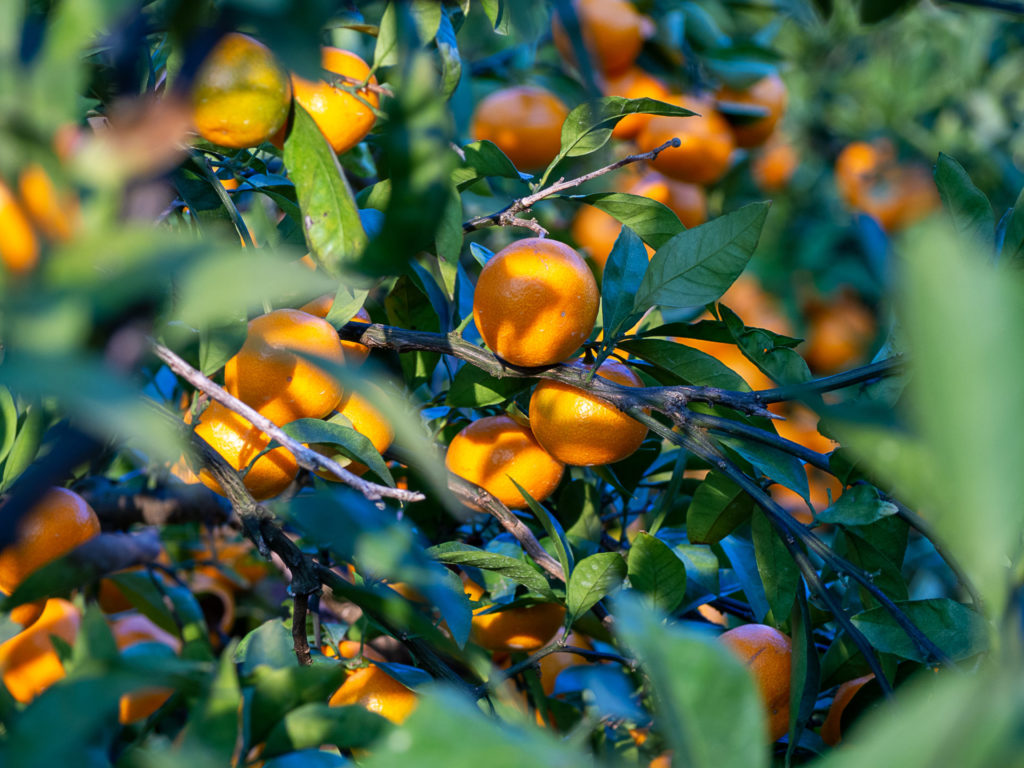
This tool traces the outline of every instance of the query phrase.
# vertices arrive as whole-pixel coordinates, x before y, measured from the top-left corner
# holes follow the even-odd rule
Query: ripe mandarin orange
[[[270,444],[270,438],[244,418],[215,401],[200,416],[195,431],[221,455],[233,469],[240,472],[256,459],[243,478],[244,485],[256,500],[264,500],[280,494],[294,479],[298,471],[298,466],[293,455],[285,447],[278,447],[256,458]],[[206,468],[199,471],[198,479],[210,489],[223,495],[223,490],[217,480]]]
[[[629,68],[637,58],[648,30],[649,23],[627,0],[574,0],[573,4],[580,26],[580,32],[593,64],[605,75],[617,75]],[[572,41],[556,13],[552,15],[552,34],[556,47],[565,61],[576,64]]]
[[[0,262],[10,273],[23,274],[32,270],[38,261],[39,255],[39,242],[27,215],[10,189],[0,180]]]
[[[551,365],[569,359],[593,330],[600,301],[599,291],[592,273],[578,253],[564,243],[544,238],[530,238],[514,242],[494,255],[481,271],[474,293],[473,315],[476,326],[487,345],[502,359],[514,365],[532,367]]]
[[[844,290],[833,300],[827,302],[813,301],[808,308],[809,326],[802,352],[813,371],[828,374],[835,373],[860,361],[866,353],[877,332],[877,326],[873,313],[852,291]]]
[[[490,613],[484,613],[490,606],[485,604],[473,609],[472,630],[471,636],[474,642],[487,650],[494,652],[521,651],[528,652],[536,650],[548,644],[562,625],[565,617],[565,607],[556,603],[538,603],[528,606],[521,606]],[[464,576],[464,590],[472,602],[479,602],[484,595],[484,591],[479,584]]]
[[[375,86],[378,82],[371,74],[369,66],[356,53],[333,47],[323,47],[321,53],[321,67],[329,73],[338,76],[334,82],[319,81],[315,83],[293,74],[292,79],[295,100],[310,114],[336,154],[343,153],[355,146],[371,131],[377,117],[373,110],[379,106],[379,94],[368,88],[360,88],[355,94],[344,88],[355,88],[365,82]]]
[[[796,150],[792,144],[784,139],[769,141],[758,153],[751,162],[751,172],[754,182],[762,191],[769,192],[779,191],[787,186],[799,163],[799,159]]]
[[[863,686],[874,678],[874,673],[842,683],[838,688],[821,729],[820,734],[823,741],[830,746],[834,746],[840,743],[842,739],[842,731],[841,726],[842,716],[846,708],[856,694]]]
[[[530,431],[506,415],[480,418],[462,429],[451,441],[446,456],[446,466],[452,472],[470,482],[482,487],[510,508],[525,508],[528,503],[508,477],[514,478],[538,503],[547,498],[557,487],[564,471],[564,465],[545,451]]]
[[[239,352],[226,363],[224,374],[227,391],[275,423],[282,425],[301,418],[322,418],[338,405],[342,396],[342,388],[336,379],[306,356],[321,358],[340,364],[344,362],[344,352],[335,329],[323,319],[295,309],[278,309],[249,321],[247,338]]]
[[[605,92],[607,96],[618,96],[631,99],[648,98],[663,101],[671,95],[668,88],[658,79],[637,67],[631,67],[619,75],[606,81]],[[634,114],[622,118],[613,129],[612,136],[617,139],[624,140],[635,139],[652,117],[648,114]]]
[[[560,150],[562,125],[569,112],[562,101],[548,90],[534,86],[513,86],[495,91],[481,100],[474,111],[471,124],[471,134],[477,140],[488,140],[497,145],[519,170],[534,171],[543,168],[554,159]]]
[[[251,37],[237,33],[229,33],[216,44],[200,67],[193,84],[193,119],[199,135],[213,143],[232,148],[252,147],[270,139],[285,123],[290,107],[292,92],[288,76],[267,47]]]
[[[417,698],[415,692],[408,688],[379,667],[371,665],[353,672],[329,699],[329,706],[345,706],[354,705],[361,706],[386,718],[397,724],[401,723],[410,715],[417,705]]]
[[[538,663],[538,670],[541,682],[542,688],[547,696],[553,695],[558,676],[567,668],[587,663],[587,659],[574,653],[566,652],[558,652],[542,657]],[[567,638],[567,646],[593,650],[592,645],[586,637],[571,632]]]
[[[0,589],[10,594],[31,573],[62,556],[99,534],[101,525],[95,513],[82,497],[68,489],[55,487],[51,489],[23,516],[18,525],[17,539],[0,553]]]
[[[636,139],[640,151],[650,151],[678,136],[682,144],[676,148],[671,147],[661,152],[651,164],[656,170],[669,177],[679,181],[705,185],[714,183],[722,177],[728,169],[730,157],[734,147],[734,141],[727,121],[719,114],[710,101],[690,96],[674,96],[664,100],[690,110],[698,114],[686,117],[652,116]]]
[[[844,147],[837,157],[834,172],[836,183],[842,198],[853,207],[858,207],[868,187],[872,185],[881,168],[889,165],[893,162],[894,149],[888,140],[883,139],[873,143],[863,142],[853,142]]]
[[[599,274],[602,273],[623,225],[611,215],[593,206],[581,205],[573,220],[570,232],[577,247],[591,258]],[[648,247],[649,254],[654,252]]]
[[[718,101],[761,107],[767,110],[767,115],[755,120],[731,124],[733,135],[737,146],[747,148],[761,145],[769,138],[786,109],[788,97],[786,86],[778,74],[774,73],[759,80],[746,89],[737,89],[726,86],[720,89],[717,95]]]
[[[754,676],[769,718],[770,739],[774,742],[787,732],[789,724],[790,696],[790,684],[792,645],[788,637],[770,626],[759,624],[746,624],[727,631],[718,639],[746,664]]]
[[[141,614],[130,614],[118,618],[111,622],[111,629],[119,651],[137,644],[149,642],[162,644],[172,649],[176,655],[181,649],[181,640],[163,629]],[[148,687],[135,690],[123,695],[119,702],[119,722],[124,725],[138,722],[148,717],[161,707],[173,693],[173,689],[165,687]]]
[[[665,205],[675,213],[685,227],[692,228],[707,222],[707,201],[704,189],[699,185],[676,181],[656,172],[649,172],[624,190],[629,193],[649,198]]]
[[[647,435],[647,427],[605,401],[580,389],[557,381],[543,380],[536,387],[531,397],[529,411],[531,428],[536,439],[547,452],[563,463],[576,466],[603,465],[623,460],[637,450]],[[629,367],[609,357],[598,369],[598,376],[618,384],[631,387],[643,387],[643,382]],[[594,366],[578,360],[573,363],[573,367],[586,371]]]
[[[29,702],[51,685],[65,676],[65,672],[50,637],[55,635],[68,643],[74,643],[79,627],[81,618],[78,609],[66,600],[55,598],[47,600],[41,616],[33,624],[0,645],[0,674],[4,684],[15,700],[24,703]]]
[[[387,419],[362,395],[353,392],[346,394],[336,412],[350,421],[353,429],[368,438],[378,452],[383,453],[391,444],[394,439],[394,431]],[[364,474],[368,469],[365,465],[359,462],[351,462],[348,457],[335,450],[333,445],[316,445],[311,447],[338,462],[348,470],[358,475]],[[336,480],[332,474],[324,470],[317,470],[315,474],[328,480]]]
[[[649,764],[649,768],[672,768],[671,759],[671,752],[666,752],[654,758]]]
[[[327,657],[338,658],[348,660],[362,657],[369,660],[378,661],[386,661],[382,654],[370,645],[353,640],[343,639],[338,643],[337,647],[327,645],[323,646],[322,650]]]
[[[326,294],[303,305],[299,310],[321,318],[326,318],[333,304],[334,296],[330,294]],[[364,361],[369,354],[369,350],[365,345],[350,341],[341,341],[346,363],[353,364],[358,364]],[[360,308],[350,322],[370,323],[371,319],[365,308]]]
[[[63,242],[70,238],[77,227],[78,209],[78,199],[72,194],[59,192],[42,166],[37,163],[32,163],[24,168],[19,177],[19,192],[24,207],[40,231],[51,240]]]

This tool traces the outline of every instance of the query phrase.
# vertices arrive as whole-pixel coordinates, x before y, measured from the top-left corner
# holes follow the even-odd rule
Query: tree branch
[[[476,217],[463,224],[463,231],[467,233],[484,228],[498,226],[516,226],[531,229],[540,237],[546,236],[547,232],[537,221],[520,219],[519,214],[529,212],[537,202],[569,189],[577,187],[591,180],[633,163],[653,160],[663,151],[671,147],[680,147],[680,141],[677,137],[650,151],[630,155],[601,168],[569,180],[561,179],[536,192],[515,200],[503,209],[489,215]]]
[[[96,513],[105,529],[125,530],[138,523],[159,526],[197,521],[212,525],[224,524],[230,516],[230,507],[222,497],[202,485],[169,482],[151,490],[128,488],[100,477],[96,483],[85,489],[78,490]]]

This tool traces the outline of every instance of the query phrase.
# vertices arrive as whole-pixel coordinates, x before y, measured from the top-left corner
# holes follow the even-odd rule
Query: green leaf
[[[46,427],[43,409],[40,405],[29,405],[22,419],[22,423],[15,437],[3,466],[2,481],[0,481],[0,491],[6,490],[34,460],[39,450]],[[9,372],[9,365],[5,370],[5,374]]]
[[[334,422],[333,418],[329,421],[318,419],[300,419],[286,425],[281,429],[296,441],[312,446],[333,446],[345,457],[363,464],[387,484],[394,488],[394,480],[385,462],[368,437],[340,421]],[[335,453],[332,457],[337,461],[338,457]],[[347,463],[342,458],[341,462],[343,466]],[[331,452],[324,451],[328,456]]]
[[[0,466],[6,459],[14,444],[18,430],[18,412],[13,398],[8,388],[0,385]]]
[[[837,555],[849,561],[871,575],[873,585],[881,590],[893,600],[908,600],[908,587],[899,567],[903,553],[899,552],[899,560],[895,561],[885,552],[868,539],[857,535],[869,529],[863,527],[850,530],[843,530],[836,537],[833,543],[833,548]],[[865,607],[871,607],[879,603],[864,587],[859,587],[860,600]]]
[[[744,665],[721,644],[703,633],[687,632],[665,626],[660,616],[644,608],[638,600],[619,599],[616,606],[616,632],[638,659],[654,693],[655,719],[673,752],[673,762],[693,768],[767,768],[769,752],[766,748],[767,729],[763,707],[752,676]]]
[[[583,103],[572,110],[562,125],[560,151],[545,171],[538,186],[543,187],[554,169],[564,158],[582,156],[595,152],[607,143],[615,126],[622,117],[639,113],[684,117],[694,115],[692,111],[674,105],[648,98],[631,99],[615,96],[610,96]]]
[[[207,327],[200,329],[199,334],[200,339],[199,352],[199,369],[202,374],[209,376],[221,369],[228,360],[240,350],[247,336],[247,325],[241,317],[238,322],[232,323],[224,327],[212,328]]]
[[[466,364],[457,371],[445,400],[447,405],[456,408],[477,408],[504,403],[530,385],[529,379],[510,377],[497,378],[472,365]]]
[[[658,538],[642,531],[633,542],[628,558],[628,576],[631,587],[649,598],[656,607],[668,613],[674,611],[684,599],[686,588],[686,566],[670,547]]]
[[[749,463],[756,471],[789,488],[807,500],[809,492],[807,475],[803,464],[797,458],[783,450],[737,437],[723,435],[716,437],[722,444],[729,447]]]
[[[262,764],[262,768],[351,768],[352,763],[342,756],[328,752],[322,751],[318,747],[305,750],[300,750],[269,759]]]
[[[820,686],[820,660],[818,655],[810,609],[805,595],[798,590],[797,599],[790,616],[790,634],[792,638],[792,655],[790,689],[790,721],[789,725],[790,741],[787,751],[787,758],[791,760],[791,755],[800,742],[800,738],[814,711]]]
[[[603,274],[601,307],[606,349],[612,349],[616,340],[629,328],[634,317],[633,311],[633,298],[646,270],[648,262],[645,249],[639,238],[627,227],[623,227],[608,258]]]
[[[559,521],[530,495],[512,476],[508,477],[527,502],[530,509],[537,518],[555,546],[557,558],[568,580],[574,567],[574,560],[572,551],[566,539],[564,531]]]
[[[457,43],[455,30],[452,24],[449,10],[444,8],[436,35],[436,42],[442,63],[442,94],[445,99],[450,98],[458,85],[462,74],[462,63]]]
[[[768,602],[776,623],[780,623],[791,614],[798,589],[802,586],[798,567],[778,534],[764,513],[759,509],[755,509],[751,522],[752,536],[757,566]]]
[[[342,749],[365,748],[382,736],[392,726],[384,717],[361,706],[332,707],[322,703],[306,703],[287,713],[268,735],[263,755],[274,756],[297,750],[315,748],[323,744],[333,744]]]
[[[753,510],[753,503],[749,496],[737,485],[724,475],[712,471],[695,491],[687,513],[687,531],[690,541],[696,544],[716,544],[749,519]]]
[[[298,666],[298,661],[294,653],[291,633],[281,620],[275,618],[265,622],[248,633],[239,642],[235,651],[235,660],[239,665],[239,670],[242,675],[253,674],[261,665],[276,669]]]
[[[798,384],[809,380],[813,377],[804,358],[794,350],[786,338],[765,330],[745,327],[741,319],[727,306],[719,304],[718,310],[733,340],[746,357],[757,365],[760,370],[775,381],[784,384]]]
[[[492,142],[485,140],[468,143],[462,147],[464,158],[461,165],[452,172],[452,180],[460,191],[465,189],[481,178],[497,177],[521,180],[521,175],[509,158]]]
[[[448,190],[448,202],[443,211],[435,237],[435,243],[439,266],[444,285],[446,297],[450,300],[454,297],[458,263],[463,243],[463,209],[461,197],[455,187],[451,186]]]
[[[485,551],[475,547],[455,542],[451,542],[432,547],[426,553],[441,563],[475,568],[496,573],[526,587],[530,590],[550,599],[554,597],[546,578],[532,566],[520,559],[497,553]]]
[[[157,571],[149,572],[142,570],[132,570],[113,573],[104,577],[116,586],[133,607],[163,629],[177,635],[179,628],[175,615],[169,609],[164,597],[165,584],[163,575]]]
[[[978,240],[982,244],[992,246],[995,232],[995,219],[992,207],[987,197],[981,192],[961,165],[954,159],[940,152],[934,171],[936,184],[944,206],[950,215],[956,230]]]
[[[674,212],[665,205],[655,200],[638,195],[620,192],[607,192],[576,196],[570,196],[566,198],[591,205],[607,213],[632,230],[646,243],[657,250],[673,237],[686,229]]]
[[[916,3],[918,0],[860,0],[860,16],[862,21],[866,24],[870,24],[882,21],[890,17],[903,10],[912,3]]]
[[[659,368],[680,378],[686,383],[748,393],[751,389],[740,376],[714,357],[702,351],[674,341],[651,339],[621,341],[615,346],[654,365]]]
[[[844,491],[836,501],[817,516],[818,521],[822,523],[856,526],[867,525],[889,516],[895,515],[898,511],[895,505],[881,499],[878,490],[872,486],[864,484],[857,484]]]
[[[757,246],[770,203],[753,203],[693,229],[684,231],[672,238],[655,253],[635,299],[634,310],[642,313],[653,305],[680,309],[698,307],[720,298],[744,269]]]
[[[440,319],[433,309],[424,293],[408,275],[402,275],[385,300],[385,308],[388,320],[391,325],[411,330],[440,331]],[[417,351],[401,355],[400,362],[407,382],[414,388],[428,380],[440,359],[439,353],[433,352]]]
[[[987,628],[982,616],[964,605],[945,598],[900,602],[895,603],[907,616],[911,622],[952,659],[957,660],[970,657],[987,650]],[[853,623],[867,638],[873,647],[885,653],[889,653],[924,664],[927,659],[884,607],[880,606],[856,615],[852,619]]]
[[[1024,262],[1024,189],[1022,189],[1010,213],[1007,222],[1000,253],[1003,260],[1010,263],[1017,263]]]
[[[249,706],[250,728],[249,741],[256,743],[265,740],[270,731],[286,714],[302,704],[326,701],[342,684],[348,675],[345,665],[332,663],[302,667],[292,664],[279,668],[262,665],[254,668],[251,673],[253,679]],[[295,661],[294,652],[289,648],[292,657]]]
[[[303,216],[303,229],[310,249],[331,275],[339,276],[358,259],[368,242],[352,192],[333,151],[311,117],[302,106],[296,103],[292,128],[285,142],[284,161],[295,188]]]
[[[183,748],[203,749],[220,756],[226,764],[230,763],[238,742],[242,699],[239,681],[234,661],[234,648],[229,648],[222,655],[207,695],[198,701],[190,713],[182,744]]]
[[[626,563],[619,554],[611,552],[595,554],[581,560],[575,567],[569,580],[567,591],[567,606],[569,613],[574,619],[583,615],[595,604],[620,587],[627,573]]]

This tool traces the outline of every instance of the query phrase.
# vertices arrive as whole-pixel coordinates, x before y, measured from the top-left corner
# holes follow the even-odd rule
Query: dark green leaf
[[[798,591],[797,600],[790,617],[790,634],[793,642],[790,689],[790,742],[786,756],[790,756],[800,742],[800,738],[814,711],[820,686],[820,661],[817,650],[812,619],[809,606],[805,595]]]
[[[504,403],[531,384],[528,379],[509,377],[497,378],[474,366],[468,364],[463,366],[457,371],[446,397],[446,405],[457,408],[477,408]]]
[[[961,165],[954,159],[940,152],[935,168],[935,180],[944,206],[951,216],[954,226],[958,232],[964,233],[986,245],[992,246],[995,230],[995,216],[988,198],[981,192]]]
[[[686,566],[670,547],[654,536],[642,531],[635,539],[629,552],[628,563],[628,576],[631,587],[648,597],[661,610],[670,613],[676,609],[683,600],[686,590]]]
[[[331,707],[323,703],[306,703],[287,713],[273,729],[267,739],[263,755],[274,756],[297,750],[315,748],[323,744],[333,744],[343,749],[364,748],[379,738],[391,725],[380,715],[360,706]]]
[[[427,554],[444,564],[474,567],[479,569],[493,572],[512,580],[545,597],[552,598],[553,594],[545,577],[529,564],[520,559],[497,553],[489,552],[463,544],[452,542],[427,549]]]
[[[764,513],[759,509],[754,509],[751,526],[756,562],[766,597],[770,606],[776,623],[781,623],[792,611],[796,595],[801,583],[798,567],[778,534]]]
[[[834,503],[818,515],[818,522],[854,526],[866,525],[897,513],[896,505],[881,499],[878,490],[872,486],[864,484],[858,484],[844,491]]]
[[[802,383],[812,378],[808,365],[801,355],[793,349],[789,340],[762,329],[746,328],[740,318],[729,307],[719,304],[718,310],[733,340],[746,357],[752,361],[761,371],[780,384],[793,384]]]
[[[753,503],[749,496],[737,485],[722,474],[711,472],[696,490],[687,513],[687,530],[690,541],[697,544],[712,544],[717,543],[750,518],[753,508]]]
[[[867,529],[862,527],[849,530],[843,530],[833,542],[833,549],[837,554],[871,575],[872,584],[894,600],[905,600],[909,597],[907,584],[897,563],[869,541],[856,534]],[[877,600],[864,588],[860,587],[859,592],[862,603],[866,607],[877,605]]]
[[[753,203],[731,213],[719,217],[699,227],[682,232],[672,238],[655,253],[633,305],[636,311],[642,312],[653,306],[676,308],[693,308],[715,301],[722,295],[745,268],[758,243],[769,205],[768,203]]]
[[[10,392],[6,387],[0,386],[0,466],[6,458],[13,447],[18,430],[18,412],[13,398]]]
[[[463,209],[461,198],[456,188],[452,185],[448,191],[448,202],[442,214],[435,237],[435,242],[439,268],[443,280],[445,295],[450,301],[454,296],[457,267],[463,243],[463,231],[462,227]]]
[[[728,536],[718,544],[724,552],[742,589],[756,621],[762,622],[772,606],[768,603],[757,567],[753,544],[737,536]]]
[[[559,521],[540,504],[532,498],[528,493],[515,479],[509,478],[525,499],[530,509],[537,518],[555,546],[557,557],[568,580],[574,567],[574,560],[572,552],[565,537],[565,533]]]
[[[190,713],[182,744],[184,748],[203,749],[220,756],[226,764],[230,763],[238,742],[240,720],[239,713],[242,701],[240,686],[234,660],[234,648],[229,648],[222,655],[207,695],[197,702]]]
[[[362,463],[387,484],[394,487],[394,481],[389,469],[370,439],[341,421],[345,417],[333,417],[329,422],[319,419],[301,419],[290,423],[281,428],[291,437],[302,443],[312,446],[333,446],[343,455],[341,462],[344,467],[346,458]],[[325,451],[337,461],[339,457],[331,452]]]
[[[411,330],[440,331],[439,319],[423,292],[409,276],[401,276],[385,300],[385,308],[388,320],[391,325]],[[428,380],[441,357],[438,353],[418,351],[401,355],[401,364],[406,379],[413,388]]]
[[[462,63],[457,43],[455,30],[452,25],[448,9],[444,9],[440,19],[440,24],[437,30],[436,37],[437,46],[442,62],[442,94],[445,99],[449,99],[459,83],[462,72]]]
[[[640,239],[627,227],[623,227],[608,258],[603,274],[601,308],[606,346],[609,350],[614,347],[614,341],[629,328],[633,319],[633,298],[646,270],[648,262],[646,252]]]
[[[520,173],[506,155],[493,142],[482,140],[467,144],[461,148],[465,158],[460,166],[453,171],[452,180],[457,186],[460,191],[464,189],[481,178],[494,177],[510,178],[520,180]]]
[[[1022,189],[1008,218],[1004,234],[1001,252],[1001,258],[1010,263],[1024,261],[1024,189]]]
[[[754,469],[799,494],[802,498],[807,499],[809,495],[807,475],[803,465],[795,456],[774,447],[732,436],[717,436],[719,441],[730,448],[751,464]]]
[[[912,3],[916,3],[918,0],[860,0],[860,17],[863,22],[869,24],[878,22],[886,19],[901,11]]]
[[[950,657],[955,660],[969,657],[985,651],[988,645],[986,622],[978,613],[959,603],[945,598],[927,600],[903,601],[896,603],[914,625]],[[925,656],[900,627],[885,607],[880,606],[856,615],[852,619],[854,624],[867,638],[875,649],[921,663],[927,660]]]
[[[241,317],[239,321],[225,326],[214,328],[205,327],[199,330],[200,343],[199,348],[199,371],[208,377],[216,372],[235,354],[240,350],[247,336],[247,325]]]
[[[310,249],[331,275],[340,276],[344,270],[355,262],[367,245],[367,239],[352,192],[332,149],[306,110],[296,102],[292,128],[285,142],[284,161],[293,182],[303,215],[303,229]]]
[[[298,666],[298,662],[294,652],[291,632],[281,620],[275,618],[267,621],[248,633],[238,644],[235,654],[235,660],[239,665],[239,672],[244,675],[252,674],[259,666],[266,666],[276,669]]]
[[[674,236],[685,230],[677,215],[665,205],[655,200],[643,196],[620,192],[605,192],[567,198],[592,205],[608,214],[631,229],[646,243],[657,250]],[[647,260],[645,255],[645,269]]]
[[[658,367],[680,378],[686,383],[743,392],[751,390],[741,377],[721,362],[707,353],[674,341],[651,339],[621,341],[617,347]]]
[[[627,572],[626,563],[619,554],[611,552],[595,554],[581,560],[575,567],[569,580],[567,591],[567,606],[569,613],[573,618],[581,616],[595,604],[620,587]]]
[[[11,484],[34,460],[40,447],[45,430],[45,425],[43,409],[40,405],[29,405],[23,417],[22,422],[15,437],[3,466],[2,481],[0,481],[0,491],[6,490]],[[10,371],[6,368],[5,373]]]

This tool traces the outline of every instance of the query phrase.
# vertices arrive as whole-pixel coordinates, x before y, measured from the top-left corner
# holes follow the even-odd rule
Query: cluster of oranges
[[[18,177],[17,194],[0,179],[0,263],[10,274],[21,275],[30,272],[38,263],[43,242],[62,243],[71,238],[78,229],[79,208],[78,199],[74,193],[55,185],[51,177],[41,165],[33,163],[24,167]]]
[[[326,46],[321,50],[321,64],[332,80],[313,82],[285,72],[267,47],[251,37],[238,33],[229,33],[218,42],[201,65],[193,85],[193,121],[200,136],[213,143],[230,148],[248,148],[270,141],[281,148],[287,135],[293,100],[309,113],[335,152],[342,153],[352,148],[369,133],[375,122],[379,98],[375,88],[376,80],[365,62],[353,52]]]
[[[368,438],[380,453],[389,447],[395,435],[386,418],[361,394],[344,391],[337,378],[314,361],[320,360],[337,365],[357,365],[364,361],[369,351],[362,344],[341,341],[335,329],[325,320],[334,298],[326,295],[295,309],[278,309],[250,320],[244,346],[224,365],[225,390],[280,427],[300,419],[326,419],[349,426]],[[293,482],[299,470],[294,455],[283,446],[266,451],[272,439],[247,419],[215,401],[199,415],[194,432],[212,446],[234,470],[241,472],[248,467],[242,481],[256,500],[264,500],[279,495]],[[206,467],[196,476],[181,462],[171,470],[184,482],[200,482],[220,494],[224,490]],[[315,448],[348,466],[349,471],[361,474],[368,469],[325,446]],[[353,320],[368,323],[369,315],[362,309]],[[184,418],[191,422],[191,411]]]

